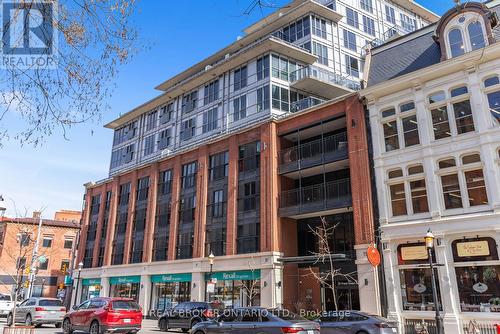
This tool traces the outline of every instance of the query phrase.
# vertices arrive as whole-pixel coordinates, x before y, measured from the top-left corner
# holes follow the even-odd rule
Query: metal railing
[[[326,102],[326,100],[310,96],[305,98],[291,103],[291,106],[290,111],[293,113],[306,109],[307,109],[320,104]]]
[[[497,334],[497,325],[499,330],[500,330],[500,320],[495,322],[491,322],[481,321],[479,322],[475,320],[463,320],[462,323],[462,328],[465,334]]]
[[[436,324],[435,320],[421,319],[405,319],[404,322],[404,330],[403,334],[419,334],[424,333],[433,334],[437,334],[437,331]]]
[[[313,78],[325,82],[346,87],[352,90],[360,90],[360,83],[342,76],[338,74],[320,67],[313,65],[309,65],[290,73],[290,83],[292,84],[300,80],[307,78]]]
[[[302,168],[305,168],[316,165],[320,163],[326,163],[347,157],[348,148],[347,137],[347,132],[343,132],[322,138],[296,146],[281,150],[279,154],[280,172],[286,172]]]
[[[282,192],[280,198],[280,214],[294,214],[318,211],[346,206],[351,202],[351,192],[350,179],[346,178],[329,182],[290,190]]]

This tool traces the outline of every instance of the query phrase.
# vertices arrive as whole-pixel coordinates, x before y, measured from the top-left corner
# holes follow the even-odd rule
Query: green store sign
[[[100,285],[101,283],[101,279],[99,278],[85,278],[82,280],[82,284],[83,286],[87,286]]]
[[[154,283],[165,283],[186,282],[190,282],[192,279],[192,274],[190,273],[183,273],[179,274],[172,274],[152,275],[151,278],[151,282]]]
[[[140,283],[141,277],[139,276],[123,276],[119,277],[112,277],[109,279],[109,283],[112,285],[122,284],[135,283]]]
[[[256,270],[246,270],[242,271],[222,272],[216,272],[212,273],[211,277],[209,273],[205,273],[205,278],[207,281],[211,279],[210,278],[214,278],[218,280],[259,280],[261,277],[261,273],[260,269]]]

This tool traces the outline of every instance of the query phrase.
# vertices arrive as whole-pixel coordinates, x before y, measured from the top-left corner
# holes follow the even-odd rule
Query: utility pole
[[[34,214],[34,218],[38,218],[39,220],[38,227],[37,236],[33,250],[32,258],[30,267],[29,282],[28,298],[32,297],[33,290],[33,286],[35,281],[36,276],[36,272],[35,265],[38,259],[38,255],[39,243],[41,237],[42,227],[43,222],[41,212],[39,211]]]

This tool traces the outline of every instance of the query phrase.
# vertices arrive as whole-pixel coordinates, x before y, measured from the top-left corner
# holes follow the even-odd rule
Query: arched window
[[[480,21],[472,21],[468,26],[468,32],[472,50],[474,50],[485,47],[485,41],[483,32]]]
[[[448,35],[451,52],[451,56],[454,57],[464,54],[464,46],[462,34],[460,30],[456,28],[449,31]]]

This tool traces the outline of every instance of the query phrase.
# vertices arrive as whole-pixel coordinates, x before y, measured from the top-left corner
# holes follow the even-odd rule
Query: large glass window
[[[233,74],[234,80],[234,91],[240,90],[241,89],[247,86],[247,66],[244,66],[234,71],[234,76]]]
[[[216,107],[206,111],[203,115],[203,133],[204,133],[215,130],[217,128],[218,118],[218,108]]]
[[[257,59],[257,80],[261,80],[265,78],[269,77],[269,70],[270,66],[269,61],[269,54],[264,56]]]
[[[289,91],[287,88],[274,85],[272,85],[272,107],[279,110],[284,111],[289,111],[290,104],[289,101]]]
[[[123,284],[111,284],[110,287],[110,296],[113,297],[117,297],[128,298],[132,299],[138,303],[140,287],[140,283],[125,283]]]
[[[354,10],[348,7],[346,7],[346,11],[347,23],[348,24],[358,29],[359,29],[359,24],[358,13]]]
[[[398,132],[397,123],[395,119],[394,121],[388,122],[383,124],[384,136],[385,148],[387,152],[390,151],[394,150],[399,149]]]
[[[215,101],[219,98],[219,81],[218,79],[216,80],[211,82],[204,87],[204,103],[205,105],[211,103]]]
[[[312,31],[314,35],[325,39],[327,38],[326,24],[326,20],[313,16],[312,19]]]
[[[271,109],[270,108],[270,92],[269,85],[267,85],[257,89],[257,112],[258,112]]]
[[[499,77],[495,75],[484,80],[484,86],[486,91],[490,112],[497,125],[500,124],[500,81]]]
[[[355,51],[357,50],[356,35],[352,32],[345,29],[343,29],[344,47],[345,47],[351,50]]]
[[[413,269],[400,269],[400,276],[401,291],[403,310],[412,311],[435,311],[435,305],[433,300],[431,280],[432,278],[430,268],[415,268]],[[437,278],[436,280],[438,295],[438,300],[441,300],[439,281]],[[438,277],[437,269],[435,272],[436,277]],[[442,309],[441,302],[440,304],[440,309]]]
[[[474,50],[485,47],[485,40],[481,24],[479,21],[475,21],[468,24],[468,32],[472,50]]]
[[[448,36],[450,47],[451,53],[451,57],[455,57],[464,54],[465,50],[462,33],[459,29],[456,28],[449,31]]]
[[[247,98],[246,94],[239,97],[236,97],[233,101],[233,119],[234,121],[238,121],[246,117],[247,99]]]
[[[184,302],[190,301],[191,297],[191,282],[171,282],[167,283],[152,283],[153,287],[152,291],[151,304],[151,315],[155,315],[158,316],[164,313],[165,311],[174,307],[178,304]]]

